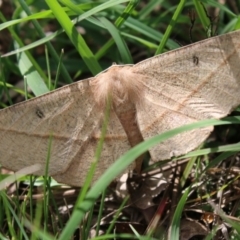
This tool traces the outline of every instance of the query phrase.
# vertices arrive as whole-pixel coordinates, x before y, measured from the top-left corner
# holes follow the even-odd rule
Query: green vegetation
[[[182,218],[202,223],[203,227],[194,235],[202,235],[208,239],[220,239],[225,227],[232,239],[238,239],[240,233],[238,184],[240,168],[239,161],[239,127],[240,119],[236,113],[221,121],[214,120],[204,121],[169,131],[140,144],[126,153],[114,163],[90,189],[89,187],[95,165],[93,165],[85,186],[81,190],[61,185],[46,177],[21,176],[18,181],[6,186],[0,184],[0,239],[60,239],[163,239],[167,235],[172,239],[180,239],[179,235],[184,231],[181,227]],[[1,49],[0,104],[2,108],[35,96],[41,95],[69,83],[95,75],[113,64],[133,64],[158,54],[205,39],[211,36],[223,34],[240,28],[240,19],[237,14],[240,10],[240,3],[222,5],[214,0],[177,1],[157,0],[142,1],[138,0],[111,0],[105,1],[55,0],[38,1],[30,0],[3,1],[0,13],[0,45]],[[218,126],[212,141],[204,143],[203,149],[194,151],[178,159],[190,159],[173,178],[180,180],[176,184],[179,191],[176,196],[168,189],[158,200],[159,205],[151,219],[145,220],[138,225],[129,216],[130,209],[144,217],[144,210],[129,207],[128,197],[120,200],[115,197],[113,202],[105,200],[115,189],[108,186],[116,176],[145,151],[156,144],[181,132],[199,127],[214,126]],[[101,146],[104,142],[103,137],[96,154],[96,164],[101,152]],[[7,177],[10,172],[3,172],[0,179]],[[155,165],[164,168],[166,162]],[[169,214],[167,221],[163,218]],[[51,140],[48,148],[51,150]],[[175,158],[172,164],[177,164]]]

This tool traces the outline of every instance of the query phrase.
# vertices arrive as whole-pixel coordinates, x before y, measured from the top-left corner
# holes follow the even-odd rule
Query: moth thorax
[[[143,88],[144,90],[143,82],[141,78],[138,74],[133,73],[133,68],[130,66],[113,66],[106,71],[107,72],[102,73],[96,77],[92,84],[94,97],[97,103],[103,108],[106,104],[108,99],[110,99],[113,107],[118,107],[129,104],[132,105],[141,105],[141,101],[144,97]]]

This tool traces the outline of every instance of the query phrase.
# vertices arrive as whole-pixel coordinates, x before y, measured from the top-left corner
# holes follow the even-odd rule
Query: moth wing
[[[112,164],[123,154],[131,148],[130,144],[121,124],[118,119],[115,113],[111,111],[110,117],[107,128],[107,132],[104,141],[100,159],[96,168],[93,181],[97,180],[103,173]],[[98,142],[100,138],[101,134],[101,127],[97,127],[94,131],[91,138],[82,149],[78,151],[71,161],[69,168],[64,173],[58,174],[53,176],[57,181],[66,183],[77,186],[82,186],[86,178],[88,172],[91,166],[91,163],[95,160],[95,156]],[[133,163],[129,168],[134,168]]]
[[[0,147],[1,165],[11,170],[16,171],[39,162],[41,169],[36,174],[44,175],[48,152],[50,152],[49,175],[54,176],[56,175],[58,180],[73,185],[81,185],[94,158],[97,142],[99,139],[103,117],[103,113],[95,101],[91,89],[90,80],[85,80],[64,87],[47,94],[41,96],[15,105],[0,111],[0,133],[1,145]],[[115,115],[111,113],[110,124],[111,126],[106,137],[110,139],[104,148],[102,158],[105,164],[100,164],[97,172],[100,173],[108,167],[111,161],[113,162],[122,152],[130,148],[127,141],[127,137],[118,122]],[[116,141],[122,148],[120,151],[115,148]],[[110,138],[116,136],[114,141]]]
[[[144,139],[147,139],[151,137],[177,127],[200,120],[213,118],[218,119],[225,116],[240,104],[240,70],[239,66],[240,58],[240,30],[232,33],[216,37],[173,51],[148,59],[134,66],[133,70],[137,78],[141,78],[145,87],[142,107],[138,108],[137,115],[137,120]],[[180,134],[150,149],[151,156],[155,160],[165,159],[187,153],[195,148],[204,141],[212,130],[211,126],[210,128],[198,129]]]

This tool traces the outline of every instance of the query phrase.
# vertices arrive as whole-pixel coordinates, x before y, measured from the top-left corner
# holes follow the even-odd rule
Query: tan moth
[[[52,92],[7,108],[0,111],[0,162],[2,166],[15,171],[37,163],[41,164],[41,170],[36,174],[44,174],[45,164],[47,156],[49,137],[51,133],[53,137],[49,170],[49,174],[58,181],[72,185],[82,185],[94,156],[97,143],[100,137],[106,99],[111,94],[112,104],[108,129],[99,165],[96,172],[95,179],[99,177],[105,169],[119,157],[133,146],[146,139],[171,129],[200,120],[213,118],[218,119],[224,117],[240,104],[240,30],[231,33],[215,37],[150,58],[135,65],[114,65],[97,76],[68,85]],[[152,148],[149,152],[153,161],[158,161],[180,155],[191,151],[204,141],[212,130],[211,128],[198,129],[178,135]]]

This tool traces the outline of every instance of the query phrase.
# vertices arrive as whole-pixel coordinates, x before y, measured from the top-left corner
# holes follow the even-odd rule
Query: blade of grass
[[[44,44],[55,38],[57,36],[64,32],[64,30],[62,29],[60,30],[59,30],[53,33],[48,36],[31,43],[27,45],[17,49],[9,52],[5,54],[1,55],[2,58],[17,54],[18,53],[19,53],[32,49],[36,47]]]
[[[39,164],[36,164],[23,168],[20,170],[16,172],[14,173],[16,174],[10,175],[3,180],[0,181],[0,190],[4,189],[7,183],[8,185],[25,176],[28,174],[32,174],[38,171],[39,171],[40,167],[40,165]]]
[[[98,180],[87,193],[85,199],[79,204],[76,205],[75,210],[72,215],[67,224],[60,235],[59,240],[69,239],[72,235],[75,229],[82,220],[85,214],[90,208],[95,200],[99,197],[100,193],[109,185],[112,180],[126,169],[129,164],[130,164],[139,156],[155,145],[175,135],[187,130],[191,130],[197,127],[205,127],[215,125],[224,125],[233,123],[240,124],[240,117],[235,117],[233,118],[226,118],[222,120],[206,120],[184,126],[168,131],[160,135],[154,137],[146,141],[139,144],[130,150],[122,156],[107,169]]]
[[[48,92],[49,92],[49,90],[46,85],[41,76],[37,70],[35,70],[35,64],[31,61],[32,59],[29,59],[29,56],[30,55],[25,52],[19,53],[17,57],[19,68],[22,74],[26,79],[27,84],[31,89],[33,92],[35,96],[39,96]],[[19,46],[17,42],[14,43],[16,49]],[[47,83],[47,79],[45,79],[46,81]],[[31,58],[32,58],[32,56],[30,57]]]
[[[2,198],[4,204],[4,208],[7,215],[7,220],[9,229],[11,233],[11,238],[14,239],[18,239],[17,234],[12,223],[15,222],[22,234],[23,234],[24,238],[28,240],[29,239],[27,235],[25,229],[24,231],[23,225],[22,225],[20,220],[15,211],[12,207],[8,200],[7,196],[4,191],[1,191],[0,194]],[[12,215],[13,219],[11,217]]]
[[[96,226],[96,236],[100,235],[99,234],[100,226],[103,213],[105,200],[106,195],[106,191],[105,189],[102,193],[100,205],[98,213],[97,221]]]
[[[117,18],[114,24],[117,28],[120,28],[131,15],[133,13],[139,2],[139,0],[131,0],[126,7],[119,17]]]
[[[143,23],[139,21],[138,20],[131,17],[129,17],[124,24],[125,25],[131,29],[132,29],[155,41],[159,42],[163,37],[163,34],[155,30]],[[170,49],[174,49],[179,47],[179,44],[178,44],[170,39],[169,40],[166,44],[166,46]]]
[[[94,162],[92,163],[87,177],[82,189],[79,197],[76,203],[75,207],[81,203],[84,199],[86,196],[86,194],[92,181],[96,167],[100,158],[103,147],[104,141],[105,136],[107,132],[107,127],[109,120],[110,115],[111,101],[110,96],[107,102],[107,106],[105,110],[103,125],[101,131],[101,135],[97,145]]]
[[[6,80],[4,72],[4,69],[1,57],[0,59],[0,69],[2,69],[1,74],[0,72],[1,78],[2,80],[3,78],[3,89],[6,94],[9,104],[12,105],[12,100],[9,93],[7,86]]]
[[[223,212],[221,208],[214,203],[211,199],[208,199],[208,202],[216,212],[222,219],[236,230],[239,235],[240,233],[240,227],[239,222],[234,221],[230,220],[228,216]]]
[[[30,87],[36,96],[38,96],[43,94],[49,91],[46,85],[42,79],[44,79],[47,83],[47,78],[46,76],[38,64],[30,53],[26,51],[25,53],[22,53],[18,55],[19,68],[23,76],[26,76],[27,78],[28,83]],[[21,40],[15,32],[10,26],[9,28],[8,28],[15,41],[14,44],[15,44],[15,48],[19,48],[19,46],[23,46],[24,45]],[[6,22],[6,20],[2,13],[0,11],[0,19],[4,22]]]
[[[210,161],[204,170],[204,172],[205,172],[211,168],[215,167],[216,166],[221,162],[226,159],[227,159],[232,156],[238,153],[239,151],[239,150],[236,152],[224,152],[219,155],[214,159]]]
[[[163,1],[164,3],[164,0],[151,0],[150,2],[149,0],[145,7],[140,10],[139,13],[138,12],[140,18],[138,18],[144,20],[159,4],[160,6]]]
[[[96,3],[94,4],[85,4],[75,5],[71,2],[64,0],[66,1],[62,1],[68,8],[64,8],[69,15],[69,16],[74,14],[75,15],[76,13],[81,14],[81,18],[77,18],[72,22],[75,23],[79,22],[85,19],[101,27],[103,27],[101,23],[94,18],[90,17],[92,15],[89,15],[89,11],[85,14],[84,15],[84,10],[93,9],[95,10],[91,10],[90,14],[94,14],[98,12],[99,10],[103,10],[108,7],[109,7],[109,3],[103,7],[95,9]],[[50,35],[42,38],[28,45],[15,50],[5,54],[1,57],[5,57],[13,55],[33,48],[48,42],[49,41],[53,39],[60,34],[64,32],[64,29],[61,29]],[[50,10],[43,11],[45,12],[30,15],[29,17],[23,18],[19,20],[15,20],[0,24],[0,30],[2,30],[7,27],[12,26],[15,24],[30,20],[53,17],[52,12],[51,10]],[[128,5],[121,16],[118,17],[115,23],[119,28],[121,24],[122,24],[134,9],[136,5],[136,1],[130,1]],[[110,45],[111,47],[114,42],[115,41],[111,40],[112,41]],[[70,13],[68,11],[69,8],[72,9]],[[99,55],[96,59],[100,59]],[[124,1],[120,1],[122,2],[126,2],[126,0]],[[108,46],[108,43],[104,44]],[[110,48],[108,47],[106,46],[106,49]]]
[[[192,157],[195,157],[203,155],[206,155],[210,153],[223,152],[234,152],[239,151],[240,147],[240,143],[235,143],[237,144],[230,144],[216,147],[208,148],[203,149],[190,152],[181,157],[177,158],[180,159]]]
[[[47,42],[46,44],[49,51],[55,62],[58,63],[60,62],[59,56],[58,55],[54,48],[50,42]],[[35,29],[38,33],[41,38],[45,38],[46,37],[44,32],[43,32],[42,28],[38,22],[37,20],[33,19],[32,22],[34,26]],[[62,70],[62,75],[66,82],[70,83],[73,81],[68,73],[68,72],[64,66],[65,65],[60,64],[61,72]],[[31,14],[31,12],[29,8],[24,0],[19,0],[20,5],[27,14],[29,17]],[[51,89],[50,87],[49,89]]]
[[[85,63],[88,67],[89,69],[92,73],[94,75],[98,74],[102,70],[98,62],[95,57],[91,51],[88,47],[85,41],[82,36],[78,33],[72,22],[66,13],[57,1],[46,0],[46,2],[60,24],[65,31],[71,41],[79,53]]]
[[[113,229],[118,218],[121,213],[121,212],[125,206],[128,200],[129,200],[129,196],[127,196],[122,202],[116,213],[114,214],[113,219],[110,224],[106,232],[106,234],[110,234]]]
[[[240,16],[239,18],[238,16],[237,21],[235,25],[235,30],[236,30],[240,29]]]
[[[124,24],[136,7],[138,3],[138,1],[129,1],[128,5],[127,6],[121,14],[116,20],[114,24],[118,29]],[[100,50],[95,55],[97,59],[100,59],[111,47],[114,43],[114,41],[115,40],[111,39],[103,46],[102,46]]]
[[[210,20],[206,14],[204,7],[200,1],[198,0],[193,0],[193,2],[195,6],[195,8],[202,24],[204,29],[205,29],[206,32],[209,28],[211,24]]]
[[[189,192],[190,192],[191,186],[186,189],[185,189],[184,193],[179,202],[174,213],[170,229],[169,228],[169,233],[168,238],[171,239],[180,239],[179,233],[180,231],[180,222],[183,210],[187,200]]]
[[[9,236],[10,234],[11,238],[13,238],[17,239],[17,235],[14,229],[12,224],[12,220],[10,212],[11,212],[11,208],[12,208],[8,201],[7,197],[4,191],[0,192],[0,193],[3,203],[3,207],[4,205],[3,209],[5,209],[5,211],[7,222],[8,227],[9,231]],[[13,210],[13,214],[16,216],[15,212]]]
[[[16,92],[16,93],[20,93],[18,94],[25,96],[26,92],[25,94],[25,90],[19,89],[16,87],[8,83],[6,83],[6,87]],[[28,93],[27,95],[29,99],[30,98],[34,96],[33,95]],[[0,86],[4,86],[4,83],[2,82],[0,82]],[[1,105],[5,107],[7,106],[5,105]]]
[[[49,165],[51,157],[51,152],[53,139],[53,135],[52,134],[49,136],[48,145],[48,150],[47,154],[45,171],[44,176],[44,181],[43,190],[44,194],[43,209],[43,213],[44,219],[43,230],[45,234],[47,231],[48,217],[49,210],[48,212],[49,200],[49,192],[51,191],[49,182],[51,181],[51,177],[50,179],[48,172],[49,174]]]
[[[90,235],[91,228],[93,220],[94,204],[88,213],[87,220],[85,224],[84,223],[85,227],[84,225],[83,230],[84,238],[82,239],[88,239],[88,235],[89,237]]]
[[[4,29],[15,25],[21,23],[31,20],[44,19],[51,19],[55,18],[54,15],[51,10],[46,10],[44,11],[38,12],[26,17],[21,17],[20,19],[16,19],[5,22],[1,24],[0,25],[0,31]],[[77,7],[79,6],[83,11],[87,10],[92,9],[99,5],[99,3],[95,3],[91,2],[92,3],[85,3],[76,5]],[[63,8],[69,16],[75,16],[76,14],[76,12],[74,12],[68,8],[64,7]],[[126,0],[122,2],[129,1],[130,0]],[[20,11],[22,10],[20,9],[19,9]]]
[[[71,10],[75,11],[79,14],[81,14],[76,20],[75,22],[80,22],[81,20],[90,16],[104,10],[105,9],[121,3],[126,2],[127,1],[109,1],[96,7],[95,8],[84,13],[81,9],[77,7],[68,0],[61,0],[60,2],[64,4],[70,8]],[[126,45],[120,35],[111,23],[105,19],[104,25],[108,24],[107,25],[106,29],[108,30],[113,37],[119,49],[120,54],[122,55],[122,59],[124,63],[132,63],[132,60],[129,52]],[[129,3],[120,17],[119,16],[115,22],[115,26],[119,28],[124,22],[137,5],[138,1],[129,1]],[[114,43],[113,39],[111,39],[102,47],[96,55],[96,59],[100,59],[110,48]]]
[[[101,17],[100,20],[109,32],[114,40],[114,41],[118,48],[118,50],[121,56],[122,62],[126,63],[124,64],[129,64],[133,63],[133,61],[129,50],[126,43],[125,42],[121,36],[117,29],[110,21],[105,18]]]
[[[48,233],[46,233],[39,227],[40,225],[41,220],[42,205],[41,207],[42,203],[41,202],[37,202],[36,212],[34,221],[33,225],[32,223],[30,223],[26,218],[24,222],[25,227],[26,227],[30,230],[32,234],[31,236],[31,240],[39,239],[50,240],[56,239]]]
[[[0,232],[0,239],[5,240],[9,240],[9,238],[5,238]]]
[[[49,56],[48,49],[45,44],[45,55],[46,61],[47,71],[48,81],[47,85],[49,90],[50,90],[54,87],[52,87],[51,78],[51,74],[50,65]]]
[[[180,180],[180,184],[182,188],[185,185],[186,181],[188,178],[188,177],[192,170],[193,166],[197,159],[197,157],[194,157],[189,160],[191,161],[188,161],[187,165],[184,169],[184,171]]]
[[[106,9],[110,8],[123,3],[133,1],[135,2],[137,0],[111,0],[104,2],[104,3],[97,6],[91,9],[86,12],[85,12],[80,16],[76,19],[74,21],[78,22],[91,16]],[[70,1],[66,0],[61,0],[62,3],[67,3]]]
[[[186,4],[186,0],[180,0],[180,2],[177,7],[167,28],[164,34],[162,39],[161,40],[160,44],[155,54],[156,55],[157,55],[163,52],[164,48],[166,44],[166,43],[170,37],[170,35],[177,21],[177,20],[181,13],[183,9],[185,4]]]
[[[201,2],[202,2],[217,8],[221,9],[221,10],[226,12],[227,13],[232,17],[236,17],[236,14],[235,14],[228,8],[223,4],[220,3],[220,2],[213,0],[201,0]],[[199,0],[198,1],[200,2]]]
[[[130,39],[132,39],[136,42],[138,42],[145,46],[149,49],[157,49],[158,45],[144,39],[139,37],[134,37],[136,36],[126,33],[123,32],[120,34]]]
[[[64,54],[64,50],[62,48],[61,54],[59,60],[58,67],[57,65],[56,75],[53,87],[53,89],[56,89],[60,73],[60,67],[61,67]]]

